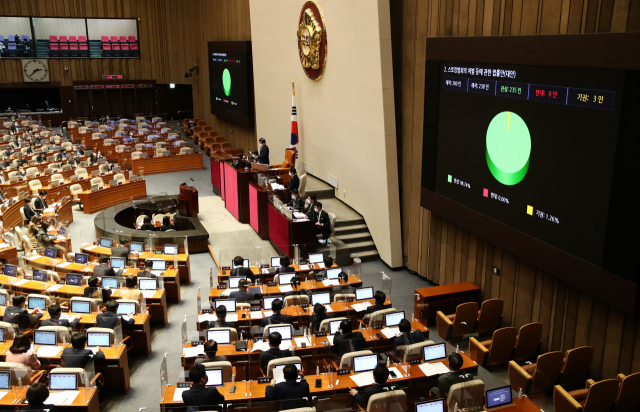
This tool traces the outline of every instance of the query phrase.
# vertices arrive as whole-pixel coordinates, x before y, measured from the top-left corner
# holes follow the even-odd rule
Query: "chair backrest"
[[[300,195],[302,199],[306,199],[306,186],[308,175],[305,173],[299,177],[300,181],[299,189],[298,190]]]
[[[506,364],[510,360],[514,350],[517,336],[517,330],[513,327],[506,327],[497,330],[494,332],[488,357],[484,366],[484,367],[488,367]]]
[[[142,154],[143,153],[139,151],[136,151],[132,152],[132,159],[140,159],[140,157]]]
[[[25,365],[21,363],[9,362],[0,362],[0,371],[5,372],[10,372],[10,380],[11,386],[18,386],[20,382],[24,385],[30,382],[29,370]]]
[[[221,148],[224,150],[225,149],[230,149],[232,148],[230,143],[226,142],[225,142],[221,144]]]
[[[537,354],[541,343],[543,326],[542,328],[542,323],[536,322],[525,325],[520,328],[515,347],[513,358],[516,362],[521,361],[525,361],[534,358]]]
[[[88,174],[86,168],[77,168],[74,172],[75,175],[82,178],[86,179],[88,178]]]
[[[305,294],[303,295],[296,295],[288,296],[284,297],[283,305],[285,308],[291,306],[299,306],[303,303],[309,303],[309,296]]]
[[[395,390],[393,391],[386,391],[372,395],[369,399],[366,410],[372,412],[380,411],[389,412],[403,412],[407,411],[407,406],[406,393],[402,390]]]
[[[619,381],[616,379],[609,379],[597,382],[590,386],[584,404],[583,412],[598,412],[609,411],[615,403],[619,388]],[[635,409],[639,406],[636,404]]]
[[[335,225],[337,218],[335,214],[333,213],[328,213],[328,214],[330,221],[330,231],[332,236],[335,236]]]
[[[297,150],[295,149],[286,149],[285,154],[285,159],[282,164],[282,168],[286,168],[295,167],[295,155]]]
[[[271,360],[268,364],[266,374],[266,376],[270,377],[273,376],[272,373],[274,367],[278,365],[284,365],[292,363],[302,363],[301,358],[297,356],[293,356],[289,357],[285,357]]]
[[[64,181],[64,176],[62,174],[58,173],[51,175],[51,179],[49,180],[57,180]]]
[[[107,173],[108,171],[108,166],[105,164],[100,164],[99,167],[99,172],[102,173]]]
[[[27,254],[33,251],[33,247],[30,240],[27,235],[22,234],[22,243],[25,253],[27,253]]]
[[[8,175],[9,179],[10,179],[16,176],[19,173],[16,171],[12,171],[8,173]]]
[[[346,320],[349,318],[343,317],[337,317],[335,318],[330,318],[322,320],[319,327],[319,331],[329,331],[330,329],[330,323],[335,321],[339,321]]]
[[[236,328],[226,327],[220,327],[216,328],[210,328],[207,330],[216,331],[222,331],[229,330],[230,332],[230,339],[232,342],[238,340],[238,335],[237,330]]]
[[[484,404],[484,390],[485,386],[483,380],[475,379],[470,381],[458,383],[451,386],[446,402],[449,411],[454,411],[455,405],[457,404],[458,408],[465,407],[470,409],[468,410],[475,410],[474,407],[478,407],[482,408]]]
[[[143,224],[144,218],[148,216],[146,215],[141,215],[136,218],[136,224],[139,225]]]
[[[538,357],[536,364],[536,369],[532,377],[531,393],[537,393],[550,391],[554,386],[558,380],[563,366],[564,356],[562,352],[558,351],[544,353]]]
[[[232,382],[233,368],[231,362],[227,361],[218,361],[216,362],[203,362],[202,365],[207,369],[222,368],[222,382]]]
[[[456,311],[455,318],[451,335],[451,339],[462,338],[466,334],[471,333],[474,329],[478,314],[478,304],[475,302],[468,302],[457,306]]]
[[[431,340],[427,340],[422,342],[403,346],[404,347],[397,347],[398,351],[402,353],[403,362],[408,362],[415,359],[422,359],[422,347],[432,345],[435,343]]]
[[[338,293],[334,295],[334,302],[342,301],[346,301],[351,298],[355,300],[355,294],[343,293]]]
[[[93,185],[97,185],[101,188],[104,187],[104,182],[102,178],[100,177],[95,177],[91,179],[90,184]]]
[[[591,346],[584,346],[568,350],[565,354],[564,363],[558,385],[565,387],[567,386],[582,385],[587,378],[593,360],[594,350]]]
[[[124,174],[122,173],[117,173],[114,177],[114,178],[119,184],[120,182],[124,183],[126,182],[126,178]]]
[[[5,330],[5,337],[4,335],[5,341],[13,339],[15,332],[14,328],[12,324],[8,322],[0,321],[0,328],[4,328]],[[9,298],[7,295],[7,302],[9,302]]]
[[[74,184],[70,186],[70,192],[72,195],[74,199],[76,199],[78,198],[77,194],[82,192],[83,190],[82,186],[79,184]]]
[[[374,353],[370,350],[361,350],[363,351],[358,351],[348,352],[343,355],[342,355],[339,366],[340,369],[344,369],[346,368],[353,369],[353,358],[357,356],[370,355]]]
[[[637,372],[626,376],[622,375],[618,375],[620,383],[618,394],[612,412],[621,412],[630,411],[640,405],[640,372]]]
[[[476,332],[480,335],[490,334],[498,328],[502,319],[503,315],[504,301],[501,299],[495,298],[497,299],[490,299],[483,302],[481,306],[476,328]]]
[[[363,321],[369,325],[369,327],[375,327],[384,324],[386,314],[398,312],[395,308],[388,308],[371,313],[365,315]]]

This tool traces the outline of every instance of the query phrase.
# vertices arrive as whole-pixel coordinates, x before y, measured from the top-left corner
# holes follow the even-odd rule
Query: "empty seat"
[[[438,335],[445,340],[451,340],[460,339],[466,334],[473,332],[478,315],[478,304],[475,302],[468,302],[457,306],[456,313],[452,315],[446,315],[440,311],[437,312],[437,316],[436,318]]]
[[[638,372],[633,374],[625,376],[624,374],[618,374],[617,377],[620,383],[618,394],[612,412],[624,412],[634,410],[632,409],[640,404],[640,372]]]
[[[542,334],[542,323],[536,322],[522,326],[519,331],[512,360],[519,362],[527,361],[533,359],[537,356],[541,344]]]
[[[458,409],[464,406],[468,411],[481,410],[484,404],[484,390],[485,386],[483,381],[479,379],[475,379],[467,382],[457,383],[451,386],[446,402],[448,406],[448,411],[456,411],[455,406],[458,405]]]
[[[496,330],[493,334],[492,339],[480,342],[473,337],[469,339],[469,346],[470,358],[482,366],[487,367],[497,366],[505,364],[510,360],[514,350],[517,336],[517,330],[513,327],[506,327]]]
[[[564,355],[559,351],[555,351],[540,355],[535,363],[531,364],[519,365],[514,361],[510,361],[508,369],[509,381],[513,390],[517,392],[522,389],[523,393],[529,395],[535,395],[540,393],[549,392],[557,382],[563,366]]]
[[[564,362],[560,378],[557,384],[565,388],[569,388],[583,385],[588,376],[593,359],[594,349],[589,346],[580,347],[568,350],[565,354]]]
[[[88,178],[88,174],[86,168],[77,168],[74,172],[75,176],[78,176],[78,179],[86,179]]]
[[[617,396],[619,383],[617,379],[610,379],[589,384],[583,389],[568,392],[559,385],[555,386],[554,391],[554,407],[556,412],[601,412],[610,411],[614,404]]]
[[[482,303],[478,316],[476,331],[480,336],[490,334],[494,331],[499,328],[503,315],[504,301],[501,299],[489,299]]]
[[[96,178],[92,178],[90,182],[91,186],[96,185],[98,185],[99,190],[100,189],[104,188],[104,182],[102,178],[100,177],[94,177]]]

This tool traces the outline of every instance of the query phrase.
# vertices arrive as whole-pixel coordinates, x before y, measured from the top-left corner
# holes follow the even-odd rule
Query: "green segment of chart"
[[[225,68],[223,72],[222,78],[223,84],[224,92],[226,96],[229,96],[231,87],[231,78],[229,70]]]
[[[489,169],[496,180],[505,185],[514,185],[522,181],[528,171],[531,151],[531,137],[526,124],[522,118],[513,112],[506,111],[498,114],[492,119],[487,130],[486,139],[486,158]]]

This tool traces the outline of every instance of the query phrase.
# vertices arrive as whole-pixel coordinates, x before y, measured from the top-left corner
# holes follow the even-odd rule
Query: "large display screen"
[[[253,124],[254,109],[253,75],[251,53],[251,42],[209,42],[208,49],[211,113],[222,118],[239,124],[248,125]]]

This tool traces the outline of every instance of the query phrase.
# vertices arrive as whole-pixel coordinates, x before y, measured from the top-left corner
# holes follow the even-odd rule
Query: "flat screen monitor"
[[[165,260],[161,260],[155,259],[153,260],[152,261],[152,270],[158,270],[162,271],[166,270],[166,262]]]
[[[125,265],[125,258],[119,257],[111,257],[110,260],[110,264],[112,268],[117,269],[123,268]]]
[[[330,292],[325,292],[327,293],[316,293],[311,295],[312,306],[316,306],[314,305],[319,304],[325,305],[331,303],[331,296]]]
[[[68,374],[56,373],[51,373],[49,379],[49,390],[77,390],[78,386],[77,381],[77,374],[73,373]]]
[[[287,364],[281,364],[277,365],[274,365],[274,369],[280,369],[284,368]],[[300,363],[292,363],[296,366],[297,370],[302,371],[302,364]]]
[[[119,287],[118,278],[114,277],[103,277],[102,280],[102,287],[107,288],[113,289],[117,289]]]
[[[4,267],[4,274],[7,276],[17,277],[17,266],[13,265],[7,264]]]
[[[88,262],[88,254],[76,253],[74,258],[74,262],[78,264],[82,264],[86,265]]]
[[[28,309],[34,309],[38,308],[42,310],[46,310],[46,300],[45,298],[37,297],[28,297]]]
[[[276,268],[281,267],[280,258],[281,257],[272,257],[271,260],[271,267]]]
[[[236,300],[234,299],[219,299],[215,301],[215,307],[217,308],[221,306],[225,306],[228,313],[232,312],[236,312]]]
[[[403,311],[393,313],[389,313],[385,315],[385,324],[387,327],[391,327],[398,326],[401,320],[405,319],[405,312]]]
[[[243,259],[243,262],[242,267],[249,268],[249,259]],[[232,266],[234,269],[238,267],[240,267],[233,262],[232,261]]]
[[[485,391],[486,393],[486,398],[487,410],[498,407],[508,405],[512,403],[512,396],[511,387],[509,385]]]
[[[5,340],[4,336],[5,330],[5,328],[0,328],[0,342],[4,342]]]
[[[129,314],[135,314],[136,312],[136,304],[132,302],[131,303],[127,302],[122,303],[121,301],[118,306],[117,313],[122,315]]]
[[[223,381],[222,377],[223,377],[222,369],[221,368],[217,368],[215,369],[208,369],[206,370],[206,374],[208,378],[206,385],[207,387],[212,386],[221,386],[223,385]]]
[[[294,273],[289,274],[287,273],[282,273],[278,275],[278,281],[279,285],[287,285],[291,284],[291,280],[297,275]]]
[[[423,347],[423,362],[427,362],[440,359],[443,359],[447,357],[445,343],[440,343],[438,344],[429,345]]]
[[[66,236],[66,228],[64,227],[60,227],[59,230],[59,234],[62,236]]]
[[[330,335],[335,335],[338,331],[340,327],[342,320],[334,320],[336,321],[332,321],[329,323],[330,327]]]
[[[0,389],[6,390],[10,389],[10,373],[8,372],[0,372]]]
[[[139,283],[139,290],[154,290],[154,291],[158,289],[158,283],[157,278],[140,278],[138,279]]]
[[[36,330],[32,333],[34,333],[34,345],[45,345],[56,346],[56,331],[48,331]]]
[[[68,285],[77,286],[81,286],[82,282],[82,275],[78,274],[67,274],[66,277],[66,284]]]
[[[371,355],[365,355],[353,357],[354,373],[359,373],[363,372],[372,371],[377,367],[378,361],[378,354],[373,354]]]
[[[91,303],[88,301],[71,300],[71,312],[74,313],[78,313],[87,314],[91,313]]]
[[[33,280],[42,282],[46,282],[47,280],[47,272],[42,270],[34,270],[33,273]]]
[[[133,241],[129,243],[129,247],[131,252],[136,252],[141,253],[143,250],[143,242],[133,242]]]
[[[6,299],[7,295],[4,294],[0,294],[0,306],[6,306]]]
[[[239,286],[239,281],[242,279],[246,279],[246,277],[236,277],[234,276],[229,278],[229,288],[238,288]]]
[[[372,299],[373,297],[373,287],[363,287],[365,288],[360,288],[356,289],[355,293],[357,301],[364,300]]]
[[[230,344],[231,342],[230,331],[229,329],[225,329],[223,330],[208,330],[207,333],[207,340],[212,340],[214,341],[218,344]]]
[[[276,332],[280,333],[282,340],[288,340],[292,339],[292,328],[294,328],[290,325],[284,325],[282,326],[278,326],[269,328],[269,332],[272,333]]]
[[[263,309],[266,310],[271,310],[272,308],[272,302],[277,299],[282,300],[283,300],[283,296],[271,296],[267,297],[264,297],[263,300]]]
[[[178,245],[176,244],[166,244],[164,245],[164,249],[163,251],[165,255],[174,255],[178,254]]]
[[[334,268],[330,269],[326,269],[327,279],[331,280],[332,279],[338,279],[339,275],[342,271],[342,269],[340,268]]]
[[[112,247],[113,240],[111,238],[107,238],[103,237],[101,238],[100,239],[100,245],[101,247],[110,248]]]
[[[56,257],[57,251],[55,248],[47,247],[44,252],[44,256],[48,258],[52,258],[52,259]]]
[[[111,338],[109,333],[101,332],[87,332],[87,347],[110,347]]]
[[[309,254],[308,262],[311,264],[323,263],[324,259],[324,257],[322,253],[317,253],[313,254]]]
[[[415,412],[444,412],[444,399],[439,399],[435,400],[418,402],[415,405]]]

